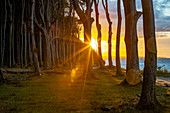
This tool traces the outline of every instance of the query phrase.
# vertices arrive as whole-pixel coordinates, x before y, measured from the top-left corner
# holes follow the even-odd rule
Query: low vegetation
[[[170,73],[166,68],[164,69],[158,69],[157,72],[157,76],[166,77],[170,77]]]
[[[140,84],[136,86],[122,86],[118,84],[125,78],[123,77],[114,77],[113,78],[111,74],[107,74],[99,70],[95,70],[94,72],[96,76],[99,80],[90,80],[92,79],[83,80],[77,79],[83,72],[81,67],[78,67],[64,74],[60,74],[54,73],[59,70],[56,70],[52,73],[43,73],[43,76],[39,77],[32,77],[30,78],[25,75],[20,75],[20,77],[26,76],[27,80],[16,80],[0,86],[0,112],[4,113],[20,113],[18,112],[27,113],[33,112],[38,113],[50,113],[78,112],[89,113],[89,112],[93,113],[114,112],[128,112],[132,113],[141,112],[148,112],[148,111],[143,111],[139,111],[135,110],[135,106],[137,103],[140,97],[142,85]],[[167,88],[163,88],[156,85],[156,91],[157,97],[159,101],[162,105],[167,107],[164,112],[168,112],[170,105],[170,96],[169,98],[170,90]],[[150,113],[155,111],[149,111]],[[3,75],[6,76],[8,75]]]

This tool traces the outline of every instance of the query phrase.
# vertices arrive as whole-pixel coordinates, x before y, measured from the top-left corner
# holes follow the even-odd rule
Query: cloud
[[[156,29],[158,31],[170,31],[170,11],[169,13],[170,7],[170,0],[155,0],[153,1],[155,14]]]

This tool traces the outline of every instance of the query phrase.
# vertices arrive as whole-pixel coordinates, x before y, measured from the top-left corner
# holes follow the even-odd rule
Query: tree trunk
[[[117,0],[117,6],[118,20],[117,30],[116,45],[116,75],[118,76],[122,75],[121,65],[120,62],[120,41],[121,27],[122,16],[121,15],[121,0]]]
[[[108,46],[108,57],[109,63],[109,67],[112,67],[112,42],[111,44],[112,36],[112,22],[109,22],[109,33]]]
[[[34,67],[35,71],[34,69],[36,75],[40,76],[41,74],[40,73],[40,69],[39,64],[37,52],[38,54],[38,52],[36,48],[36,46],[34,34],[34,16],[35,4],[35,0],[31,0],[31,4],[30,13],[31,13],[30,16],[30,25],[31,23],[30,28],[32,43],[32,51],[33,55]]]
[[[102,38],[101,31],[101,24],[99,24],[99,13],[98,8],[99,0],[94,0],[95,7],[96,19],[96,25],[98,33],[97,39],[98,45],[98,52],[100,59],[99,63],[100,61],[100,68],[103,68],[104,65],[102,55],[101,42],[101,36]]]
[[[14,68],[15,64],[15,3],[13,3],[13,12],[12,16],[13,14],[12,23],[12,27],[13,29],[12,34],[13,32],[12,37],[12,51],[11,49],[12,59],[11,57],[12,61],[12,65]]]
[[[154,17],[153,4],[152,0],[142,0],[143,13],[144,29],[145,48],[145,60],[144,75],[142,91],[140,100],[138,104],[137,108],[144,110],[149,109],[157,109],[161,107],[161,106],[157,100],[155,92],[155,82],[156,78],[157,64],[157,48],[156,44],[155,29],[155,22]]]
[[[3,27],[2,30],[3,28],[2,32],[3,36],[2,34],[2,50],[1,54],[2,52],[1,57],[1,67],[3,67],[4,60],[5,46],[6,33],[6,29],[7,15],[7,4],[6,0],[4,2],[4,19],[1,21],[3,21],[3,25],[2,23]]]
[[[0,68],[0,84],[6,83],[5,82],[5,81],[3,77],[3,74]]]
[[[2,52],[2,39],[3,35],[2,37],[3,29],[3,25],[2,20],[3,22],[3,16],[0,16],[0,68],[2,64],[1,65]],[[3,1],[0,1],[0,8],[1,6],[0,11],[1,15],[3,15]]]
[[[27,32],[26,23],[24,23],[24,63],[26,67],[27,65]]]
[[[50,68],[51,61],[50,60],[51,57],[49,56],[51,55],[50,52],[50,48],[48,36],[47,32],[45,32],[44,35],[45,35],[42,40],[43,40],[43,54],[44,60],[43,58],[44,62],[44,68],[45,70],[49,70]],[[46,30],[45,29],[45,31],[46,31]]]
[[[9,22],[9,41],[8,45],[9,43],[8,56],[8,67],[12,67],[12,42],[13,34],[12,31],[13,33],[13,29],[12,22],[13,21],[12,17],[13,19],[12,14],[13,10],[12,12],[13,8],[12,5],[9,0],[7,0],[9,11],[8,15],[9,19],[8,18]]]
[[[42,65],[42,38],[41,33],[42,32],[38,31],[38,40],[37,38],[38,42],[38,57],[40,65],[41,67]]]
[[[21,32],[20,37],[21,35],[20,39],[21,37],[21,68],[23,68],[24,64],[24,56],[23,58],[24,54],[24,14],[25,4],[25,0],[22,0],[22,5],[21,9],[22,7],[21,21],[21,30],[20,34]]]
[[[106,15],[106,18],[108,22],[109,26],[108,39],[108,56],[109,66],[111,69],[112,65],[112,53],[111,55],[112,51],[112,41],[111,43],[112,37],[112,22],[110,18],[110,16],[108,10],[108,0],[105,0],[105,4],[103,0],[102,0],[103,7],[105,11]]]
[[[138,84],[141,80],[140,72],[139,70],[139,66],[138,49],[138,41],[137,37],[136,24],[138,19],[136,19],[136,7],[135,0],[123,0],[124,7],[125,11],[125,35],[126,51],[127,60],[126,73],[126,79],[124,81],[127,81],[130,85],[134,85]],[[125,83],[127,82],[123,82]]]
[[[31,37],[30,28],[27,33],[28,41],[28,51],[29,61],[32,65],[33,61],[32,58],[33,60],[32,56],[31,45]],[[30,23],[31,22],[27,23],[30,24]],[[29,27],[29,25],[26,26]]]

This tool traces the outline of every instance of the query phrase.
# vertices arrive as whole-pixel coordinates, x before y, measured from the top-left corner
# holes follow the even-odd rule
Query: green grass
[[[157,70],[157,76],[162,77],[170,77],[170,72],[169,72],[165,69],[163,70]]]
[[[130,103],[129,98],[137,97],[136,95],[141,93],[142,85],[132,86],[124,86],[118,85],[124,77],[113,77],[97,71],[95,73],[96,77],[100,80],[87,80],[85,86],[83,81],[76,78],[81,75],[82,70],[77,70],[77,74],[75,74],[75,78],[69,74],[65,74],[61,75],[57,74],[47,74],[47,73],[40,77],[33,77],[26,81],[19,81],[18,85],[14,84],[6,84],[0,86],[0,113],[58,113],[62,113],[69,112],[74,113],[78,112],[89,113],[89,112],[96,113],[105,112],[101,109],[111,106],[115,108],[109,112],[124,112],[135,113],[140,111],[135,110],[135,106],[139,100],[131,102]],[[158,100],[164,105],[170,107],[169,97],[162,96],[161,94],[170,94],[170,90],[163,88],[157,86],[156,88]],[[127,105],[121,106],[124,101],[128,103]],[[142,112],[147,112],[146,110]]]
[[[156,75],[156,76],[161,77],[170,77],[170,72],[166,71],[166,69],[164,70],[158,69]],[[140,70],[141,75],[143,76],[143,70]]]

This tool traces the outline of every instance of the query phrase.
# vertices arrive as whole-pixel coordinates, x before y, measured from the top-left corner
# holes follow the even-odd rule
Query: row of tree
[[[75,52],[79,50],[82,46],[80,45],[81,41],[79,39],[79,33],[80,29],[77,23],[77,21],[72,3],[72,1],[60,0],[21,0],[23,1],[17,0],[1,0],[0,7],[1,16],[0,21],[1,24],[0,29],[0,67],[8,66],[9,68],[19,66],[24,69],[30,65],[33,65],[36,73],[36,75],[40,75],[40,66],[47,70],[57,66],[61,64],[69,64],[70,66],[75,63],[75,58],[70,56],[75,56]]]
[[[61,64],[66,64],[66,61],[70,66],[75,63],[75,59],[76,53],[85,46],[78,40],[79,36],[79,28],[77,24],[81,22],[84,28],[84,41],[86,45],[90,44],[91,38],[91,29],[94,19],[91,15],[93,8],[93,3],[94,3],[96,15],[96,25],[98,33],[98,52],[100,57],[102,58],[101,47],[101,25],[99,19],[99,12],[98,8],[99,4],[99,0],[21,0],[1,0],[0,3],[1,7],[0,8],[1,15],[0,22],[1,23],[0,30],[0,67],[3,67],[5,65],[9,67],[14,67],[19,65],[23,68],[33,65],[36,75],[40,75],[40,66],[43,66],[44,69],[50,69]],[[145,60],[144,79],[142,93],[141,98],[138,105],[139,108],[143,108],[148,107],[152,108],[155,106],[159,105],[156,99],[155,92],[155,84],[157,53],[156,49],[155,28],[154,20],[153,5],[152,0],[142,0],[143,13],[144,27],[145,49]],[[137,36],[137,32],[136,28],[137,22],[142,13],[136,10],[136,4],[135,0],[123,0],[124,7],[125,13],[125,39],[127,54],[127,63],[126,78],[124,82],[134,85],[140,82],[139,62],[137,44],[138,41]],[[121,1],[117,0],[118,22],[117,30],[116,53],[117,75],[121,75],[121,71],[119,51],[120,42],[121,22]],[[108,0],[102,0],[103,7],[105,11],[107,20],[109,25],[108,45],[109,50],[108,54],[109,66],[112,67],[111,45],[112,35],[112,22],[109,15],[108,6]],[[85,62],[87,69],[84,71],[91,72],[91,63]],[[75,19],[75,15],[74,8],[79,18],[79,20]],[[100,61],[100,65],[101,67],[105,64]],[[85,55],[88,55],[87,51],[85,51]]]
[[[155,90],[155,84],[157,65],[157,54],[155,32],[155,25],[153,7],[153,1],[151,0],[142,0],[142,3],[143,13],[136,10],[136,0],[123,0],[124,9],[125,15],[125,39],[126,47],[127,55],[126,53],[127,58],[126,77],[123,83],[127,83],[133,85],[137,84],[140,82],[141,78],[139,67],[138,46],[137,27],[137,22],[141,15],[143,14],[143,18],[145,46],[145,66],[143,75],[144,75],[142,91],[141,97],[139,102],[137,108],[142,109],[154,109],[158,107],[159,109],[160,105],[156,99]],[[78,0],[73,0],[73,4],[76,11],[79,17],[83,23],[84,30],[85,40],[90,41],[91,37],[91,27],[93,20],[91,16],[91,11],[93,11],[92,6],[93,1],[94,1],[95,6],[96,18],[96,25],[98,33],[98,52],[102,59],[101,50],[101,26],[99,22],[99,9],[98,11],[99,0]],[[117,69],[116,73],[117,75],[121,75],[120,57],[119,54],[120,39],[121,25],[121,1],[117,0],[118,23],[117,29],[116,54],[116,69]],[[108,0],[102,0],[103,7],[105,11],[107,20],[109,25],[108,49],[108,53],[109,67],[112,67],[111,43],[112,31],[112,22],[109,15],[108,6]],[[85,2],[86,10],[85,10],[80,6],[82,6],[81,2]]]

